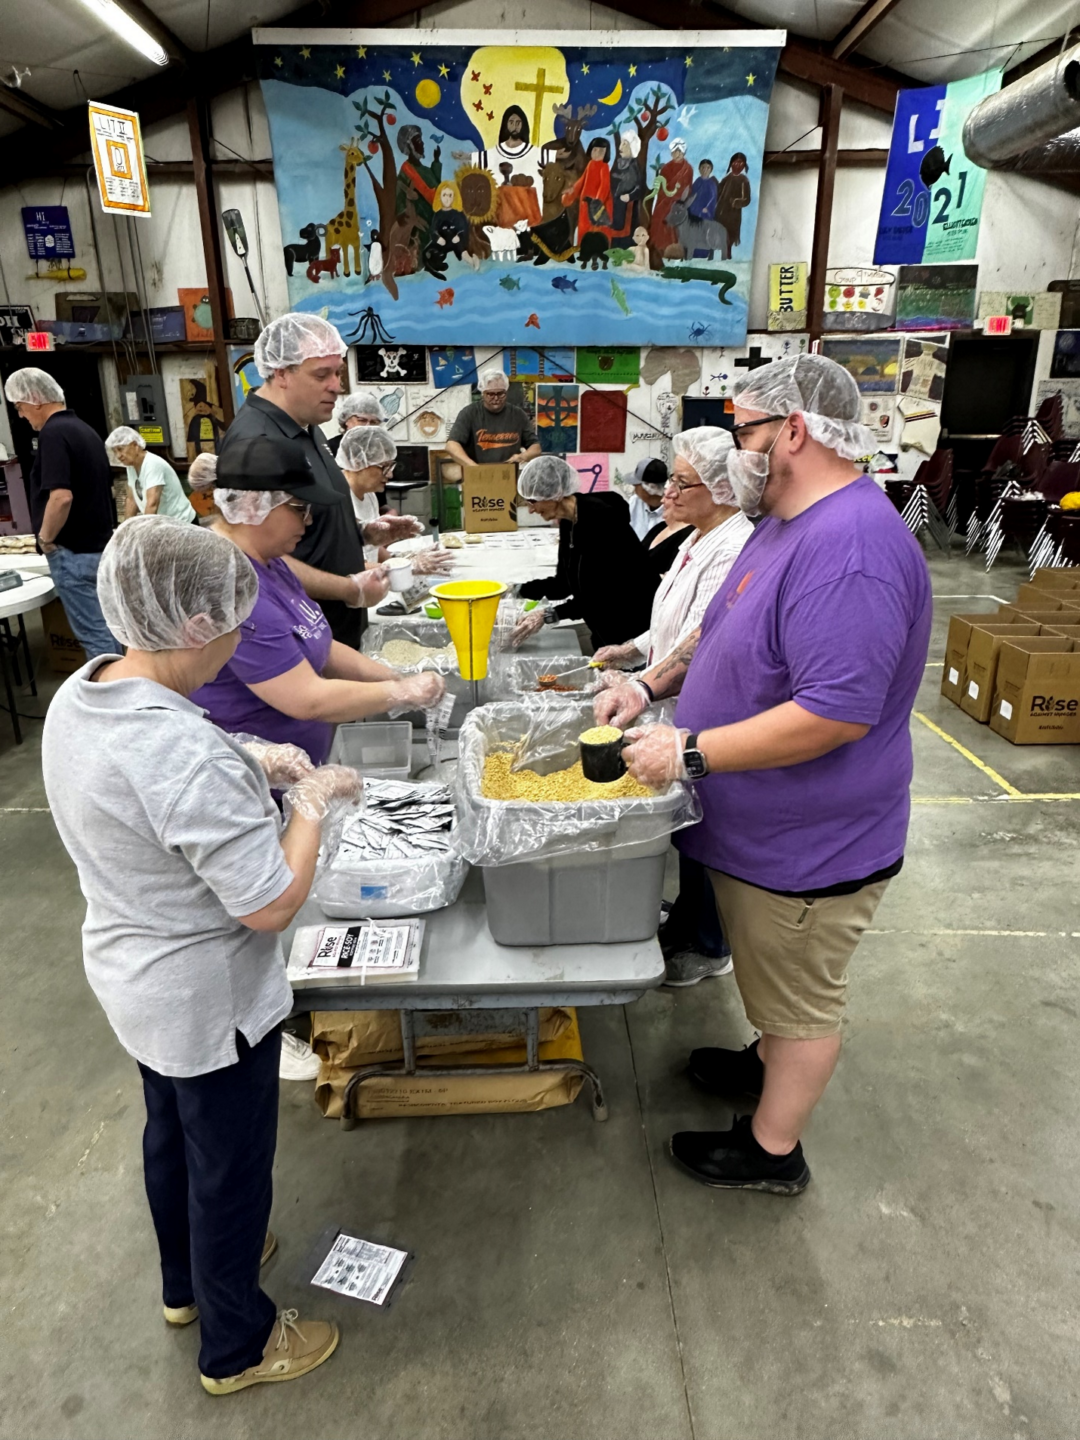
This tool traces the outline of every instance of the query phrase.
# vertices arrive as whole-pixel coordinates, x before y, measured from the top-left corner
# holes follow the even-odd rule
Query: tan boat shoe
[[[197,1319],[199,1314],[197,1305],[193,1304],[185,1307],[163,1307],[164,1318],[168,1324],[178,1327],[183,1327],[192,1323]],[[278,1247],[277,1237],[268,1227],[260,1260],[260,1267],[264,1266],[276,1251]]]
[[[200,1375],[201,1382],[205,1390],[212,1395],[224,1395],[261,1383],[276,1383],[300,1378],[326,1361],[337,1347],[341,1335],[336,1322],[305,1321],[300,1327],[296,1308],[280,1311],[265,1347],[262,1360],[257,1364],[234,1376],[218,1379]]]

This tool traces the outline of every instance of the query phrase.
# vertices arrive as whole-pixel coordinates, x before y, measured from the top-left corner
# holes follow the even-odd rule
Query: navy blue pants
[[[716,904],[715,894],[706,869],[701,863],[680,853],[679,861],[680,889],[663,929],[665,936],[676,938],[688,948],[693,948],[712,958],[730,956],[731,950],[724,934]]]
[[[260,1362],[276,1316],[275,1304],[259,1287],[260,1260],[271,1210],[273,1166],[277,1131],[281,1029],[276,1028],[253,1048],[237,1032],[238,1063],[191,1078],[165,1077],[139,1064],[148,1116],[143,1139],[145,1184],[161,1256],[164,1305],[177,1308],[197,1303],[201,1322],[200,1373],[221,1380]]]

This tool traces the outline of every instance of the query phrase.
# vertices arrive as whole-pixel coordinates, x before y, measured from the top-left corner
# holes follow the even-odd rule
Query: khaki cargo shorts
[[[749,1023],[760,1032],[795,1039],[819,1039],[838,1033],[845,1006],[848,962],[865,930],[869,927],[889,880],[867,885],[853,895],[812,899],[781,896],[729,876],[709,870],[724,930],[731,948],[735,977]]]

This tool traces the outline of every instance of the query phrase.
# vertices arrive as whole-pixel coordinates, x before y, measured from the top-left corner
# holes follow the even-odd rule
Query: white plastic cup
[[[397,592],[404,592],[410,588],[413,578],[413,564],[410,558],[401,558],[388,561],[387,566],[390,590]]]

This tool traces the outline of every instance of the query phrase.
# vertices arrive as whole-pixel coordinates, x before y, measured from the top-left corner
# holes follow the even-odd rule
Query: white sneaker
[[[320,1070],[320,1061],[309,1045],[287,1031],[282,1033],[282,1039],[279,1075],[279,1079],[291,1081],[309,1081],[317,1078]]]

